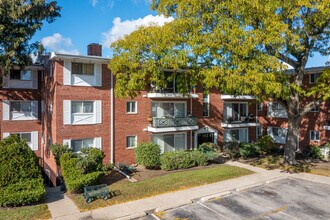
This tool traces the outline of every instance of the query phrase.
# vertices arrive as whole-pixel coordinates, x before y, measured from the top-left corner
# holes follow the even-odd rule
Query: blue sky
[[[109,48],[110,43],[122,36],[131,32],[138,26],[147,24],[151,22],[155,22],[159,24],[172,20],[161,16],[157,16],[155,12],[150,10],[150,5],[149,0],[58,0],[58,5],[62,6],[61,16],[51,24],[45,23],[40,31],[39,30],[31,41],[40,41],[45,45],[48,52],[54,51],[75,54],[86,55],[87,47],[88,43],[99,43],[103,45],[103,56],[107,57],[111,57],[111,52]],[[323,57],[317,54],[309,61],[307,66],[322,66],[330,57]]]

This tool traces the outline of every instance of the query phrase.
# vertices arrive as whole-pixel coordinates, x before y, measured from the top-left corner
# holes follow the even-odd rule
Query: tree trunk
[[[295,155],[296,151],[298,148],[299,137],[300,117],[294,116],[296,115],[290,115],[288,112],[288,124],[287,141],[285,146],[284,157],[284,163],[291,165],[296,164]]]

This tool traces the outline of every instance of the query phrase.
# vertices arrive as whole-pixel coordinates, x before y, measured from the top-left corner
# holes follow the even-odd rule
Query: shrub
[[[44,197],[46,192],[44,187],[42,178],[37,178],[39,179],[28,180],[9,185],[6,187],[0,189],[0,206],[13,206],[24,205],[28,204],[35,203],[42,200]]]
[[[165,170],[169,170],[184,169],[196,166],[202,166],[207,164],[207,160],[206,155],[199,151],[174,151],[172,152],[165,152],[160,158],[161,165],[161,169]]]
[[[38,164],[38,160],[35,154],[28,145],[25,140],[20,139],[18,135],[11,135],[0,142],[0,206],[15,206],[28,204],[40,201],[44,198],[45,191],[41,174],[41,170]]]
[[[200,145],[197,150],[204,153],[208,161],[214,160],[218,158],[219,156],[218,151],[219,153],[220,148],[219,146],[213,143],[204,143]]]
[[[259,155],[259,149],[258,145],[257,145],[254,143],[240,143],[239,146],[240,147],[239,151],[240,155],[244,158],[253,157],[255,157]]]
[[[224,143],[224,152],[231,158],[236,158],[240,157],[239,144],[237,141],[230,141],[232,142],[228,142]]]
[[[258,145],[259,149],[259,153],[262,155],[270,154],[272,152],[276,149],[276,145],[272,137],[268,135],[265,135],[258,139],[256,143]]]
[[[311,147],[310,145],[310,153],[311,151],[310,157],[321,160],[323,159],[323,157],[320,147],[312,145]]]
[[[103,167],[102,163],[104,155],[102,151],[100,149],[94,148],[82,148],[81,151],[82,152],[78,154],[78,159],[76,167],[80,170],[80,172],[84,174],[96,171],[102,171]]]
[[[67,189],[71,192],[82,192],[85,186],[89,186],[97,184],[104,174],[102,171],[95,171],[90,173],[84,174],[81,169],[77,169],[78,164],[79,160],[76,156],[76,155],[68,153],[64,153],[60,158],[60,162],[62,173],[63,176],[66,184]]]
[[[59,167],[60,163],[60,161],[59,160],[62,154],[63,155],[64,153],[68,153],[72,152],[72,149],[68,147],[68,145],[57,144],[53,144],[52,146],[51,144],[50,150],[54,156],[56,163]]]
[[[157,144],[151,143],[140,143],[135,149],[135,158],[137,163],[143,165],[147,168],[152,169],[158,168],[160,165],[160,155],[161,151],[159,146]]]

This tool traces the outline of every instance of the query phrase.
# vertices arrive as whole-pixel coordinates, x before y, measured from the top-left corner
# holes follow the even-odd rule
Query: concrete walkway
[[[289,177],[302,179],[322,183],[330,184],[330,178],[306,173],[290,174],[277,170],[267,170],[245,164],[230,161],[225,164],[245,168],[253,171],[256,173],[250,175],[206,185],[175,192],[168,193],[144,199],[137,200],[125,203],[102,208],[86,212],[80,212],[71,200],[65,196],[56,197],[52,200],[47,204],[51,212],[53,219],[132,219],[145,216],[148,211],[152,210],[161,211],[191,203],[197,200],[206,200],[228,194],[233,190],[238,191],[268,183]]]

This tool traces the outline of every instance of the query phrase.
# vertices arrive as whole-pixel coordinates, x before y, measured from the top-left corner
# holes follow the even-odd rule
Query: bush
[[[202,166],[207,164],[207,160],[206,155],[199,151],[174,151],[172,152],[165,152],[160,158],[161,165],[161,169],[165,170],[169,170],[184,169],[196,166]]]
[[[160,164],[160,155],[161,151],[159,146],[157,144],[151,143],[140,143],[135,149],[135,158],[137,163],[143,165],[147,168],[152,169],[159,168]]]
[[[320,147],[312,145],[311,147],[310,145],[310,153],[311,151],[310,157],[321,160],[323,159],[323,157]]]
[[[20,139],[18,135],[11,135],[0,142],[0,206],[13,206],[24,205],[40,201],[44,198],[45,191],[41,174],[41,170],[38,163],[38,160],[35,154],[28,145],[25,140]]]
[[[24,205],[28,204],[35,203],[42,200],[44,197],[46,192],[43,184],[43,180],[41,178],[37,178],[39,179],[28,180],[9,185],[8,186],[1,189],[0,190],[0,206],[15,206]]]
[[[50,150],[54,156],[56,163],[59,167],[60,163],[60,160],[59,162],[61,155],[65,154],[63,153],[68,153],[72,152],[72,149],[68,147],[68,145],[57,144],[53,144],[52,146],[51,144]]]
[[[204,143],[200,145],[197,150],[204,153],[208,161],[211,161],[217,159],[219,156],[218,152],[220,151],[220,147],[217,145],[213,143]]]
[[[60,157],[60,162],[62,173],[63,176],[66,184],[67,189],[71,192],[73,192],[77,193],[82,192],[85,186],[89,186],[96,185],[102,177],[105,174],[101,171],[95,171],[86,174],[81,171],[83,170],[77,168],[79,161],[75,154],[65,153]]]
[[[240,155],[244,158],[253,157],[255,157],[259,155],[259,149],[258,145],[257,145],[254,143],[240,143],[239,146],[240,147],[239,151]]]
[[[102,151],[100,149],[94,148],[82,148],[81,151],[82,152],[78,154],[78,161],[76,166],[80,171],[83,175],[84,174],[96,171],[102,171],[103,167],[102,163],[104,155]]]
[[[224,143],[224,152],[231,158],[236,158],[240,157],[240,152],[239,143],[235,141],[231,141],[233,142],[228,142]]]
[[[272,152],[276,149],[276,145],[272,137],[268,135],[265,135],[258,139],[256,143],[259,148],[259,153],[262,155],[270,154]]]

